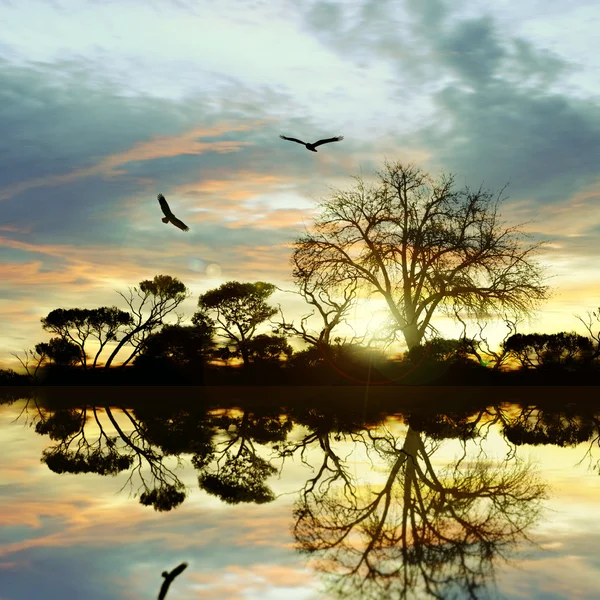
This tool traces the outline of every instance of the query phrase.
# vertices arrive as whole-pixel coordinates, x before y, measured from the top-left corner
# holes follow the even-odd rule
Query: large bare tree
[[[409,348],[419,346],[437,311],[445,309],[450,316],[458,313],[468,318],[478,318],[501,311],[528,315],[548,294],[541,268],[534,256],[541,243],[527,243],[527,235],[518,227],[507,226],[501,221],[498,210],[503,195],[484,190],[455,189],[453,175],[443,175],[436,181],[417,166],[386,162],[376,184],[368,185],[359,177],[355,177],[356,185],[348,191],[335,190],[330,198],[319,202],[319,213],[312,229],[296,240],[293,255],[294,277],[299,280],[308,272],[325,272],[329,281],[339,286],[355,281],[367,292],[379,294],[385,299],[394,322]]]

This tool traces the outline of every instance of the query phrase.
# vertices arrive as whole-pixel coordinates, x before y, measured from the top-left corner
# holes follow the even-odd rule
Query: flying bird
[[[287,136],[280,135],[279,137],[285,140],[292,141],[296,142],[305,146],[309,151],[317,152],[316,147],[320,145],[332,142],[337,142],[342,140],[345,138],[342,136],[332,138],[324,139],[318,141],[314,143],[306,143],[302,141],[295,138],[285,137]]]
[[[161,576],[165,578],[165,580],[162,584],[158,597],[158,600],[165,600],[166,596],[168,590],[175,577],[182,573],[187,567],[188,563],[184,562],[170,572],[164,571]]]
[[[165,216],[161,219],[164,224],[171,222],[174,225],[180,229],[184,231],[189,231],[189,227],[175,216],[171,211],[169,206],[165,198],[161,193],[157,197],[162,210]]]

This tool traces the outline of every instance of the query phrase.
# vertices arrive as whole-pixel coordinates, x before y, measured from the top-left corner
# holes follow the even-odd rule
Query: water
[[[161,573],[187,561],[189,567],[173,581],[166,597],[170,600],[212,599],[425,598],[600,598],[600,476],[600,410],[594,409],[595,388],[563,388],[559,390],[480,388],[358,389],[330,388],[212,388],[46,389],[22,398],[5,392],[0,411],[0,596],[1,600],[85,598],[114,600],[156,598],[163,579]]]

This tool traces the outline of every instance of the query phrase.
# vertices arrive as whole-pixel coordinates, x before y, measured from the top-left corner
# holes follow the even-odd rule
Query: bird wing
[[[287,136],[280,135],[279,137],[285,140],[292,141],[299,143],[303,145],[307,145],[302,141],[295,138],[285,137]]]
[[[157,198],[163,212],[166,217],[171,218],[173,217],[173,213],[172,213],[168,204],[165,198],[162,194],[158,194]]]
[[[332,142],[337,142],[342,140],[345,138],[342,136],[332,138],[324,139],[318,141],[313,144],[311,144],[315,147],[324,144]]]
[[[170,222],[174,225],[180,229],[184,231],[189,231],[189,227],[179,219],[174,216],[172,213],[170,217]]]
[[[180,574],[187,568],[188,564],[189,563],[184,562],[177,567],[171,571],[170,576],[174,578]]]

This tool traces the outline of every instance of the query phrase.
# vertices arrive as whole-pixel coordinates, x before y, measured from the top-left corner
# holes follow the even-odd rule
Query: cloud
[[[186,132],[177,136],[158,136],[147,142],[137,142],[129,150],[105,157],[93,166],[75,170],[66,174],[35,178],[0,189],[0,200],[9,198],[31,188],[53,186],[69,183],[75,180],[95,176],[100,176],[108,178],[126,174],[126,170],[118,168],[134,162],[149,161],[161,158],[169,158],[185,155],[199,155],[210,152],[222,154],[240,151],[243,147],[248,146],[249,142],[222,141],[208,142],[199,141],[198,138],[211,137],[235,131],[245,131],[251,128],[249,124],[239,125],[231,124],[227,126],[220,124],[210,129],[201,128]]]
[[[176,101],[144,96],[124,96],[118,84],[101,75],[90,76],[86,61],[70,60],[55,64],[12,65],[0,63],[1,97],[0,119],[7,134],[0,139],[0,151],[8,156],[0,166],[3,225],[0,236],[4,298],[28,307],[19,322],[8,322],[9,315],[0,315],[4,331],[10,331],[9,351],[20,349],[23,337],[40,342],[39,318],[53,308],[73,303],[82,306],[116,303],[113,291],[163,272],[179,277],[196,292],[215,284],[198,265],[216,264],[224,279],[269,280],[288,276],[289,242],[302,227],[304,210],[310,216],[310,197],[327,192],[325,184],[346,179],[355,158],[370,167],[372,158],[355,139],[344,147],[315,155],[288,145],[277,137],[281,131],[306,131],[307,119],[296,116],[281,121],[269,113],[296,107],[292,96],[263,87],[250,89],[230,81],[222,96]],[[167,196],[175,213],[193,226],[187,235],[162,224],[156,195],[159,191]],[[31,307],[41,312],[34,318]]]
[[[396,10],[389,3],[366,0],[351,5],[329,2],[312,2],[303,11],[304,25],[325,43],[340,53],[349,51],[351,55],[389,63],[398,75],[397,98],[412,109],[411,100],[416,96],[423,103],[423,96],[429,92],[432,103],[424,123],[416,117],[409,135],[403,134],[403,141],[418,147],[435,148],[429,164],[455,172],[474,186],[483,181],[494,188],[510,181],[512,194],[537,204],[563,201],[580,186],[589,184],[597,175],[596,156],[600,155],[600,118],[595,101],[572,97],[560,88],[561,78],[574,67],[547,50],[537,49],[532,42],[514,35],[507,36],[491,13],[467,17],[462,6],[434,0],[408,2],[403,9]]]

